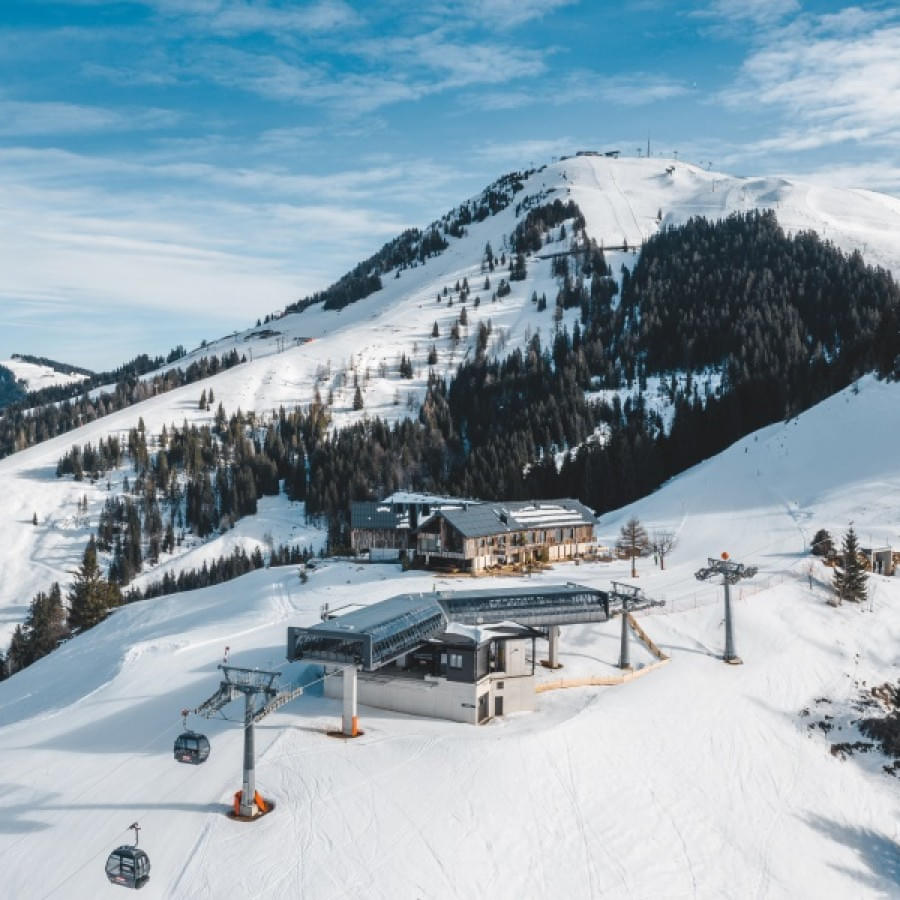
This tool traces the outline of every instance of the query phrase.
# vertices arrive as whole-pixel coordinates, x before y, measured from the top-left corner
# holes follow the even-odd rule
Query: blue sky
[[[15,351],[41,354],[96,368],[118,363],[140,351],[163,352],[178,343],[192,346],[240,327],[327,283],[406,226],[425,224],[505,171],[583,147],[619,147],[634,153],[650,136],[653,152],[706,162],[735,174],[806,174],[830,182],[900,193],[900,14],[895,4],[732,0],[692,4],[650,0],[626,0],[613,4],[572,0],[464,0],[279,2],[275,0],[2,0],[0,21],[0,359]]]

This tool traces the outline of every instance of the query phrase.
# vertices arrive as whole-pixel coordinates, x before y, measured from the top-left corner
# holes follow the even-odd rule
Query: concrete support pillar
[[[561,664],[558,659],[558,645],[561,628],[557,625],[552,625],[548,627],[549,652],[549,657],[545,664],[549,668],[553,669],[560,668]]]
[[[733,665],[738,665],[743,663],[736,653],[733,630],[733,618],[731,605],[730,586],[726,578],[724,584],[725,620],[725,650],[724,661]]]
[[[255,760],[254,727],[252,717],[254,710],[254,699],[252,694],[248,692],[245,696],[245,715],[243,769],[243,777],[240,804],[240,815],[250,817],[256,815],[255,796]]]
[[[356,737],[358,733],[357,696],[357,671],[355,667],[349,666],[343,669],[343,708],[342,733],[348,737]]]
[[[630,651],[629,628],[627,616],[627,600],[623,600],[621,619],[620,653],[619,668],[626,670],[630,670],[633,668],[630,662]]]

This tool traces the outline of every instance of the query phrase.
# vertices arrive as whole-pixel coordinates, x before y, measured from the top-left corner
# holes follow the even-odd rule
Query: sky
[[[47,356],[94,369],[113,367],[140,352],[162,353],[238,330],[327,284],[406,227],[425,225],[503,173],[585,148],[644,152],[686,159],[734,174],[784,174],[900,194],[900,8],[890,3],[711,0],[697,4],[649,0],[418,0],[281,2],[274,0],[4,0],[0,4],[0,360],[15,352]]]

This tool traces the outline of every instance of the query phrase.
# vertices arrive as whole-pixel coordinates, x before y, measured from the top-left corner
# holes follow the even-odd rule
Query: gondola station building
[[[357,703],[398,712],[476,724],[514,712],[535,709],[536,641],[549,640],[548,666],[557,667],[559,626],[604,621],[621,610],[621,600],[611,593],[571,583],[523,587],[399,595],[340,615],[338,609],[323,621],[309,627],[289,627],[287,638],[287,659],[322,665],[326,673],[343,677],[325,677],[325,696],[344,698],[343,732],[349,736],[357,732]],[[658,604],[643,597],[628,606],[630,611]]]
[[[595,519],[592,511],[578,501],[570,498],[540,501],[504,501],[490,502],[417,494],[397,493],[378,503],[353,503],[351,507],[351,545],[355,553],[367,553],[371,559],[396,559],[404,553],[418,565],[428,568],[452,568],[475,573],[496,567],[515,566],[577,558],[588,552],[593,544]]]

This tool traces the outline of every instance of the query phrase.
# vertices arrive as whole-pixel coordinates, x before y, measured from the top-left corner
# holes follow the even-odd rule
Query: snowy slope
[[[0,360],[0,364],[13,372],[16,379],[25,382],[27,391],[36,391],[46,387],[74,384],[83,381],[85,376],[74,373],[73,374],[62,372],[50,366],[37,364],[16,358],[12,358],[4,360]]]
[[[231,373],[230,392],[240,382],[238,397],[244,408],[263,409],[310,400],[316,385],[324,396],[333,388],[339,422],[364,414],[394,418],[405,413],[409,393],[420,399],[428,379],[427,359],[433,323],[439,324],[437,372],[452,372],[467,353],[472,354],[479,321],[492,321],[492,348],[501,355],[539,332],[546,343],[553,331],[553,303],[558,289],[548,260],[529,259],[527,280],[512,283],[512,294],[493,304],[489,297],[507,271],[501,266],[491,276],[491,289],[483,290],[482,252],[488,240],[498,257],[517,222],[514,206],[530,196],[545,195],[544,201],[575,199],[585,216],[588,232],[599,244],[637,246],[662,226],[679,224],[698,214],[714,219],[755,208],[773,208],[787,232],[813,229],[848,252],[859,249],[867,261],[900,274],[900,200],[875,192],[828,188],[782,177],[738,178],[670,160],[575,157],[548,166],[530,176],[509,207],[479,223],[472,223],[463,239],[449,238],[449,248],[423,265],[383,277],[383,289],[339,311],[324,311],[320,305],[208,343],[173,365],[183,366],[200,357],[236,349],[254,362]],[[473,297],[480,296],[480,307],[467,306],[469,324],[458,347],[453,347],[448,334],[459,313],[459,304],[436,303],[436,295],[467,276]],[[363,413],[352,412],[354,371],[363,384],[366,407]],[[632,252],[607,252],[614,273],[636,261]],[[397,364],[402,352],[413,359],[415,376],[411,381],[397,377]],[[549,309],[538,314],[530,299],[534,292],[548,294]],[[570,329],[579,311],[568,310],[565,323]],[[549,252],[567,249],[567,240],[546,247]],[[380,365],[387,366],[388,378],[379,377]]]
[[[470,582],[381,567],[329,562],[302,585],[292,568],[256,572],[226,585],[122,608],[99,626],[0,686],[0,752],[5,763],[0,855],[8,897],[94,898],[107,891],[102,862],[136,817],[154,866],[144,897],[387,898],[444,897],[890,897],[900,891],[900,783],[879,770],[883,760],[873,754],[839,762],[802,712],[824,696],[837,709],[855,696],[858,686],[900,678],[900,580],[874,576],[872,608],[827,606],[827,577],[819,570],[809,590],[804,544],[818,525],[839,532],[852,517],[862,538],[896,539],[900,508],[900,421],[884,413],[900,402],[900,387],[868,379],[789,422],[771,426],[681,476],[638,504],[605,517],[600,530],[613,536],[626,516],[678,531],[680,542],[665,573],[642,561],[639,585],[668,605],[642,622],[673,662],[628,686],[547,692],[539,696],[538,711],[475,727],[361,709],[364,737],[346,744],[323,735],[339,716],[339,702],[307,695],[265,720],[257,730],[257,783],[278,804],[274,814],[251,826],[229,822],[222,809],[240,782],[241,732],[235,721],[211,721],[212,757],[200,768],[180,766],[170,758],[180,708],[197,704],[217,686],[215,666],[228,644],[234,664],[282,668],[286,681],[313,677],[301,665],[282,666],[286,625],[315,622],[321,603],[370,602],[402,591],[462,587]],[[759,575],[736,591],[737,642],[744,667],[723,666],[720,588],[696,582],[692,574],[706,558],[725,550],[760,567]],[[609,673],[618,653],[616,622],[563,629],[562,658],[567,676]],[[559,565],[539,578],[607,586],[611,578],[627,580],[626,564]]]
[[[215,377],[149,400],[0,462],[0,482],[6,501],[6,515],[0,518],[0,547],[4,547],[4,577],[0,582],[0,646],[5,646],[13,626],[22,620],[32,596],[55,580],[68,581],[106,497],[103,486],[57,482],[53,475],[57,460],[74,443],[94,442],[108,434],[126,435],[142,416],[151,435],[175,421],[212,422],[213,415],[197,409],[200,392],[212,388],[227,412],[255,410],[260,415],[310,402],[318,389],[324,399],[333,390],[335,425],[375,414],[391,420],[411,414],[424,395],[428,377],[427,354],[433,342],[438,352],[438,374],[451,374],[466,355],[473,353],[479,322],[492,322],[491,350],[502,356],[539,333],[546,344],[553,332],[553,304],[557,289],[548,260],[529,259],[527,280],[512,283],[512,294],[492,304],[489,297],[506,271],[500,266],[491,276],[491,289],[485,292],[481,258],[488,240],[498,255],[517,221],[514,205],[527,197],[545,193],[546,201],[574,199],[585,214],[589,234],[602,244],[638,244],[661,224],[678,224],[693,215],[718,217],[757,206],[774,207],[785,229],[815,228],[847,250],[862,249],[866,258],[900,273],[900,200],[869,192],[823,188],[783,178],[736,178],[670,160],[579,157],[557,162],[530,176],[510,207],[480,223],[472,223],[463,239],[450,239],[448,249],[425,264],[383,279],[384,289],[339,311],[324,311],[321,305],[209,343],[173,364],[184,368],[197,358],[237,350],[249,360]],[[467,304],[468,325],[457,348],[450,339],[450,328],[459,315],[460,303],[436,302],[436,295],[466,277],[480,304]],[[614,272],[636,261],[632,252],[606,254]],[[401,378],[396,368],[402,352],[413,359],[414,379]],[[363,388],[365,410],[353,412],[354,373]],[[669,413],[651,385],[646,398],[668,419]],[[529,297],[546,292],[549,306],[540,314]],[[87,517],[76,516],[76,501],[86,494],[89,502]],[[580,312],[571,308],[563,323],[570,328]],[[433,322],[438,321],[440,338],[431,339]],[[565,241],[549,245],[548,250],[567,249]],[[35,512],[41,524],[36,528],[29,525]]]

